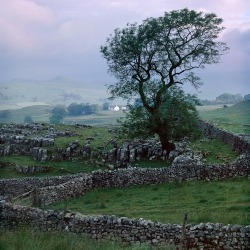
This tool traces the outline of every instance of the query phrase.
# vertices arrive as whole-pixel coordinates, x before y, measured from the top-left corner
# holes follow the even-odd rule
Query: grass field
[[[90,125],[95,126],[102,126],[117,125],[117,119],[122,118],[120,117],[125,117],[125,113],[122,111],[116,111],[118,112],[112,111],[105,111],[101,110],[96,113],[96,114],[81,116],[72,117],[68,116],[63,119],[63,122],[66,124],[73,124],[77,123]]]
[[[133,218],[142,218],[155,221],[156,220],[165,223],[182,223],[184,214],[188,212],[188,222],[193,223],[210,222],[228,224],[240,224],[245,225],[250,224],[250,199],[249,180],[245,179],[238,179],[236,180],[231,180],[204,182],[198,181],[183,182],[181,183],[177,182],[147,186],[138,186],[121,189],[117,189],[113,188],[96,190],[87,193],[82,197],[73,199],[68,201],[67,209],[85,214],[102,214],[122,216]],[[63,210],[66,202],[62,202],[46,207],[52,209]]]
[[[208,112],[205,108],[204,110],[199,112],[201,118],[204,120],[211,122],[224,129],[237,133],[243,133],[250,134],[250,100],[246,100],[246,101],[241,102],[231,106],[223,108],[223,107],[213,110],[209,110]]]
[[[5,230],[6,231],[0,231],[1,235],[0,236],[0,249],[3,250],[24,249],[31,250],[43,250],[47,249],[54,250],[66,250],[70,249],[73,250],[84,249],[88,250],[116,249],[120,246],[116,243],[109,242],[103,241],[98,242],[90,239],[85,236],[81,236],[59,232],[35,232],[30,229],[20,228],[14,232]]]

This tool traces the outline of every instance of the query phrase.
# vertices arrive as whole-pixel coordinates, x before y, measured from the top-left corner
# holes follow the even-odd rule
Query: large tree
[[[217,40],[218,36],[225,29],[221,26],[222,20],[212,13],[197,12],[193,10],[183,9],[175,11],[167,12],[163,17],[146,19],[140,24],[129,24],[123,29],[116,28],[113,35],[108,37],[105,45],[101,47],[101,52],[103,56],[107,61],[110,74],[116,77],[117,83],[109,86],[109,90],[113,98],[120,97],[127,99],[139,97],[144,107],[150,115],[151,121],[154,125],[154,132],[158,134],[164,150],[171,151],[172,145],[169,141],[169,129],[165,119],[163,119],[161,110],[166,108],[167,91],[174,86],[178,84],[182,84],[191,83],[194,87],[198,87],[201,83],[200,78],[195,75],[194,70],[203,67],[208,64],[218,63],[221,55],[227,51],[226,44]]]

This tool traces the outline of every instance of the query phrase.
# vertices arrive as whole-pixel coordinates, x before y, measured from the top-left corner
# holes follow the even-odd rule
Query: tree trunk
[[[152,115],[151,119],[152,130],[157,134],[158,134],[162,147],[163,152],[165,149],[166,151],[168,156],[170,152],[171,151],[175,149],[175,145],[169,141],[169,133],[168,129],[167,122],[161,119],[157,112],[154,112]]]
[[[165,135],[159,134],[158,134],[160,138],[161,146],[162,144],[162,148],[163,152],[165,150],[167,151],[167,155],[169,155],[170,151],[174,150],[175,148],[175,144],[169,141],[167,137]]]

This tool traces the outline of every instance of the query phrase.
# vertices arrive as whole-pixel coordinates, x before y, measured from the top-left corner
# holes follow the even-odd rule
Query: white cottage
[[[115,106],[114,109],[114,111],[119,111],[120,110],[119,106]]]

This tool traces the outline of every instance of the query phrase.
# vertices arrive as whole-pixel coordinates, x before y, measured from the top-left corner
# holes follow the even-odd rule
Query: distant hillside
[[[61,78],[56,78],[50,81],[22,80],[14,80],[7,82],[0,82],[0,110],[11,109],[18,109],[29,106],[36,105],[55,105],[59,104],[68,105],[73,102],[86,103],[92,103],[94,104],[103,103],[103,101],[107,96],[105,85],[95,88],[89,84],[85,84],[81,82],[77,82],[73,80]]]
[[[230,112],[234,111],[232,112],[237,111],[241,111],[245,112],[249,114],[250,108],[250,100],[246,100],[241,102],[240,102],[230,107],[229,110]]]
[[[12,109],[8,110],[9,114],[5,117],[0,117],[0,123],[23,123],[24,121],[25,116],[29,116],[32,118],[33,122],[49,122],[50,112],[51,114],[52,107],[47,105],[34,105],[36,106],[23,107],[25,108],[17,109]]]
[[[229,107],[223,107],[215,110],[207,111],[200,111],[200,117],[205,120],[215,123],[234,132],[245,133],[249,133],[250,135],[250,100],[245,100]]]

